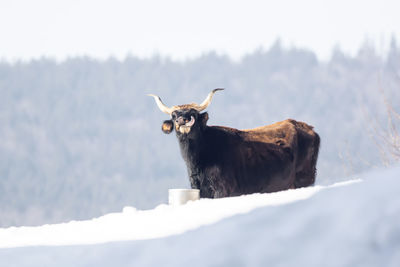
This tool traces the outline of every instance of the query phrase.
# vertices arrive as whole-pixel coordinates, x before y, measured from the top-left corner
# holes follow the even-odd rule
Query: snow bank
[[[162,238],[88,245],[23,247],[0,249],[0,263],[4,266],[55,266],[59,267],[70,266],[141,266],[188,266],[192,267],[203,266],[350,266],[391,266],[396,267],[400,266],[400,167],[365,175],[362,182],[332,187],[316,187],[270,194],[260,194],[220,200],[202,200],[177,208],[161,206],[151,211],[136,211],[130,208],[125,209],[121,214],[111,214],[91,221],[39,227],[2,229],[0,240],[4,246],[12,246],[11,239],[20,238],[14,245],[22,245],[29,240],[38,240],[39,235],[32,239],[24,237],[23,231],[42,231],[42,240],[50,240],[56,232],[59,238],[69,239],[61,236],[61,231],[50,227],[66,227],[70,224],[71,230],[66,235],[74,234],[72,224],[75,228],[82,223],[103,225],[104,235],[112,236],[116,241],[117,235],[110,234],[111,229],[125,228],[135,223],[135,228],[140,226],[135,220],[142,220],[141,230],[131,230],[138,233],[127,238],[123,234],[131,234],[125,230],[119,233],[121,240],[132,238],[153,238],[157,236],[176,234],[183,231],[187,232]],[[88,237],[85,232],[80,232],[82,241]],[[166,226],[172,223],[181,223],[180,227]],[[101,226],[92,232],[101,235]],[[206,224],[212,224],[190,231],[186,231]],[[121,220],[132,216],[130,222]],[[140,236],[139,231],[147,232]],[[78,229],[92,230],[87,227]],[[114,234],[120,231],[112,230]]]
[[[163,204],[152,210],[137,210],[132,207],[125,207],[121,213],[113,213],[88,221],[73,221],[66,223],[33,227],[12,227],[0,230],[0,248],[45,245],[70,245],[103,243],[113,241],[136,240],[159,238],[182,233],[206,225],[212,224],[227,217],[248,212],[259,207],[285,204],[307,198],[319,191],[328,187],[316,186],[312,187],[267,194],[255,194],[244,196],[220,199],[203,199],[189,203],[183,206],[174,207]],[[344,185],[350,182],[333,185]]]

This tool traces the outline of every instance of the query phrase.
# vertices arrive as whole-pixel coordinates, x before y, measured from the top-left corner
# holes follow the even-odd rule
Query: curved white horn
[[[201,111],[205,109],[210,105],[212,98],[216,91],[225,90],[222,88],[217,88],[213,90],[208,94],[208,95],[204,101],[199,105],[197,109],[199,110],[197,111]]]
[[[161,111],[165,113],[170,115],[174,110],[171,108],[170,108],[164,104],[161,100],[159,96],[152,94],[147,94],[148,96],[152,96],[155,100],[157,105]]]

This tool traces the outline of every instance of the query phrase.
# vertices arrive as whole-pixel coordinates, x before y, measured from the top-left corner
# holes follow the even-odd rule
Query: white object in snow
[[[198,189],[169,189],[169,205],[173,205],[174,206],[186,204],[188,201],[192,201],[199,200],[200,198],[200,190]]]

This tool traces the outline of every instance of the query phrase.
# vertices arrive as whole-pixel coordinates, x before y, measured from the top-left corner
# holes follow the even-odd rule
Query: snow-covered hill
[[[393,266],[400,266],[400,167],[364,175],[361,182],[350,182],[327,187],[319,186],[270,194],[261,194],[214,200],[201,200],[179,207],[159,206],[153,210],[141,211],[128,207],[120,213],[109,214],[93,220],[37,227],[24,227],[0,229],[0,266],[192,266]]]
[[[139,240],[164,237],[175,234],[180,234],[204,225],[208,225],[234,215],[248,212],[258,207],[280,205],[308,198],[319,191],[330,187],[316,186],[312,187],[269,194],[257,194],[221,199],[203,199],[180,206],[170,206],[163,204],[151,210],[137,210],[132,207],[125,207],[121,213],[113,213],[88,221],[74,221],[67,223],[41,226],[37,227],[13,227],[0,230],[0,248],[45,245],[67,245],[90,244],[127,240]],[[336,185],[347,184],[345,182]],[[354,180],[349,183],[358,182]]]

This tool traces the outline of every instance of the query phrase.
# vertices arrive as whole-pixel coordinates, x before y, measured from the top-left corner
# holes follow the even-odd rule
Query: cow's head
[[[194,103],[169,107],[164,104],[161,100],[160,97],[152,94],[148,95],[154,97],[157,105],[160,109],[163,112],[170,115],[171,119],[163,122],[162,127],[162,131],[167,134],[171,133],[175,129],[178,136],[185,136],[196,131],[201,129],[205,126],[208,119],[208,115],[206,112],[200,113],[207,108],[211,102],[213,96],[216,91],[223,90],[222,88],[218,88],[211,91],[203,102],[199,104]]]

